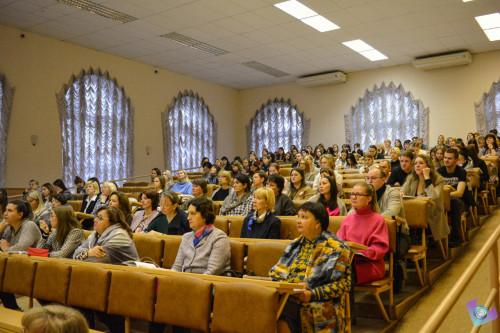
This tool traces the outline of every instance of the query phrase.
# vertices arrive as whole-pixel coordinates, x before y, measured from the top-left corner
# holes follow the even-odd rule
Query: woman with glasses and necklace
[[[353,188],[351,194],[351,203],[355,211],[343,219],[341,227],[337,233],[338,237],[343,240],[353,242],[367,246],[366,250],[359,251],[354,258],[355,271],[357,279],[356,284],[362,284],[381,279],[385,276],[385,264],[383,258],[389,248],[389,240],[388,229],[384,217],[378,213],[379,209],[377,202],[376,191],[372,185],[364,182],[359,182]]]

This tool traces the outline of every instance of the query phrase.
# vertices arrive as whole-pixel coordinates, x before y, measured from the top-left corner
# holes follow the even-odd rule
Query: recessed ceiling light
[[[316,12],[299,2],[294,0],[289,0],[291,1],[287,1],[275,4],[274,6],[280,9],[290,15],[298,19],[301,19],[313,16],[318,15]]]
[[[255,61],[249,61],[251,62],[246,62],[241,64],[251,68],[262,72],[275,77],[282,77],[291,75],[287,73],[277,69]]]
[[[346,42],[343,42],[344,45],[352,49],[357,52],[367,51],[373,49],[373,47],[372,47],[363,41],[359,39],[350,41]]]
[[[327,19],[320,15],[316,15],[318,16],[308,17],[310,18],[301,19],[302,22],[312,27],[321,32],[331,31],[332,30],[339,29],[340,27],[335,24]]]
[[[494,13],[492,14],[484,15],[475,17],[475,18],[483,30],[500,27],[500,13]]]
[[[194,39],[174,32],[166,34],[160,36],[169,39],[173,41],[192,48],[211,54],[216,55],[216,56],[228,53],[227,51],[216,47],[211,45]]]
[[[330,31],[341,28],[335,24],[324,17],[318,14],[313,10],[309,8],[301,3],[295,0],[287,1],[275,4],[274,6],[292,16],[300,20],[304,23],[308,25],[321,32]]]
[[[359,53],[360,54],[365,57],[372,61],[376,61],[388,59],[388,57],[383,54],[379,51],[375,49],[371,46],[363,41],[359,39],[357,40],[350,41],[346,42],[343,42],[344,45]]]
[[[88,0],[56,0],[59,2],[67,4],[75,7],[81,9],[83,9],[106,18],[109,18],[117,22],[122,23],[127,23],[138,19],[129,15],[109,8],[93,2]]]
[[[470,2],[475,0],[463,0],[463,2]]]
[[[499,36],[498,28],[500,28],[500,13],[492,13],[494,14],[489,14],[475,17],[476,20],[483,30],[487,36],[490,41],[493,41],[500,40]]]
[[[495,41],[500,40],[500,28],[492,28],[494,29],[490,29],[484,30],[485,34],[486,34],[490,41]]]

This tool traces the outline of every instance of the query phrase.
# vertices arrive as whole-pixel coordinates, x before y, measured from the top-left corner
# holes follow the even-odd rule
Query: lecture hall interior
[[[23,189],[32,177],[46,183],[63,177],[68,165],[64,161],[61,104],[67,87],[83,74],[96,73],[115,83],[133,114],[130,143],[132,166],[114,179],[150,174],[153,167],[174,169],[199,167],[200,154],[187,165],[180,158],[170,161],[170,152],[181,150],[164,114],[183,96],[194,96],[208,110],[216,125],[209,140],[213,158],[245,156],[253,149],[260,158],[262,146],[250,140],[252,123],[265,106],[276,102],[288,104],[301,115],[301,145],[340,145],[355,139],[368,145],[358,126],[366,126],[368,133],[385,121],[384,114],[376,111],[353,129],[352,113],[378,102],[364,103],[374,95],[394,89],[405,103],[414,103],[427,117],[419,122],[419,133],[428,148],[435,146],[439,135],[465,139],[468,132],[484,134],[500,125],[500,8],[499,0],[300,0],[305,14],[297,10],[289,15],[281,0],[0,0],[0,73],[3,87],[10,90],[10,118],[6,129],[2,118],[0,176],[0,185],[8,189]],[[362,296],[356,312],[358,323],[350,328],[354,332],[417,332],[422,328],[494,233],[500,219],[495,212],[496,198],[488,198],[490,209],[480,208],[474,225],[467,216],[468,244],[450,252],[443,262],[438,248],[428,249],[428,269],[425,286],[420,286],[414,270],[409,270],[408,292],[395,295],[391,306],[387,292],[380,295],[391,321],[384,320],[373,295]],[[452,300],[456,306],[447,308],[448,317],[442,317],[439,331],[468,331],[473,327],[465,303],[475,298],[485,304],[490,290],[490,270],[495,266],[486,252],[484,263],[463,293]],[[111,149],[125,139],[122,133],[108,136]],[[184,152],[196,151],[197,142],[182,148]],[[496,112],[495,123],[488,122],[486,112]],[[482,327],[487,331],[500,327],[488,322]],[[4,89],[2,112],[3,117],[7,97]],[[496,111],[487,110],[488,103],[496,106]],[[498,289],[492,304],[498,305]],[[395,135],[389,139],[412,139]],[[287,142],[286,150],[296,142]],[[96,164],[104,161],[80,161]],[[375,133],[374,140],[383,141]]]

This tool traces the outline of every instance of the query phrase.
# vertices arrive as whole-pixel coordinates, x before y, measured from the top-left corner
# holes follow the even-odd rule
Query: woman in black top
[[[268,188],[259,188],[254,192],[253,211],[245,217],[240,236],[242,238],[276,239],[280,239],[280,231],[281,223],[280,219],[273,215],[275,200],[274,192]]]
[[[211,196],[212,201],[224,201],[227,196],[231,194],[234,190],[232,186],[231,187],[232,180],[230,172],[226,171],[220,171],[219,174],[219,184],[221,187],[213,191],[212,198]]]
[[[180,209],[178,205],[179,203],[179,196],[174,192],[163,192],[160,198],[162,215],[152,221],[144,231],[145,233],[158,234],[178,235],[182,235],[191,230],[187,217],[187,213]]]

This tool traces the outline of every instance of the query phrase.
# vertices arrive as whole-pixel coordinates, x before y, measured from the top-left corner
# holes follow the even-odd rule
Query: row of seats
[[[126,317],[126,332],[130,332],[130,318],[184,327],[207,332],[220,332],[236,331],[241,332],[275,332],[278,309],[278,290],[274,288],[238,281],[238,283],[217,283],[181,274],[174,276],[163,276],[156,274],[142,272],[138,269],[125,271],[118,266],[55,259],[2,254],[0,258],[0,276],[2,291],[62,304],[89,309]],[[234,312],[235,308],[252,308],[252,311],[242,311]]]

